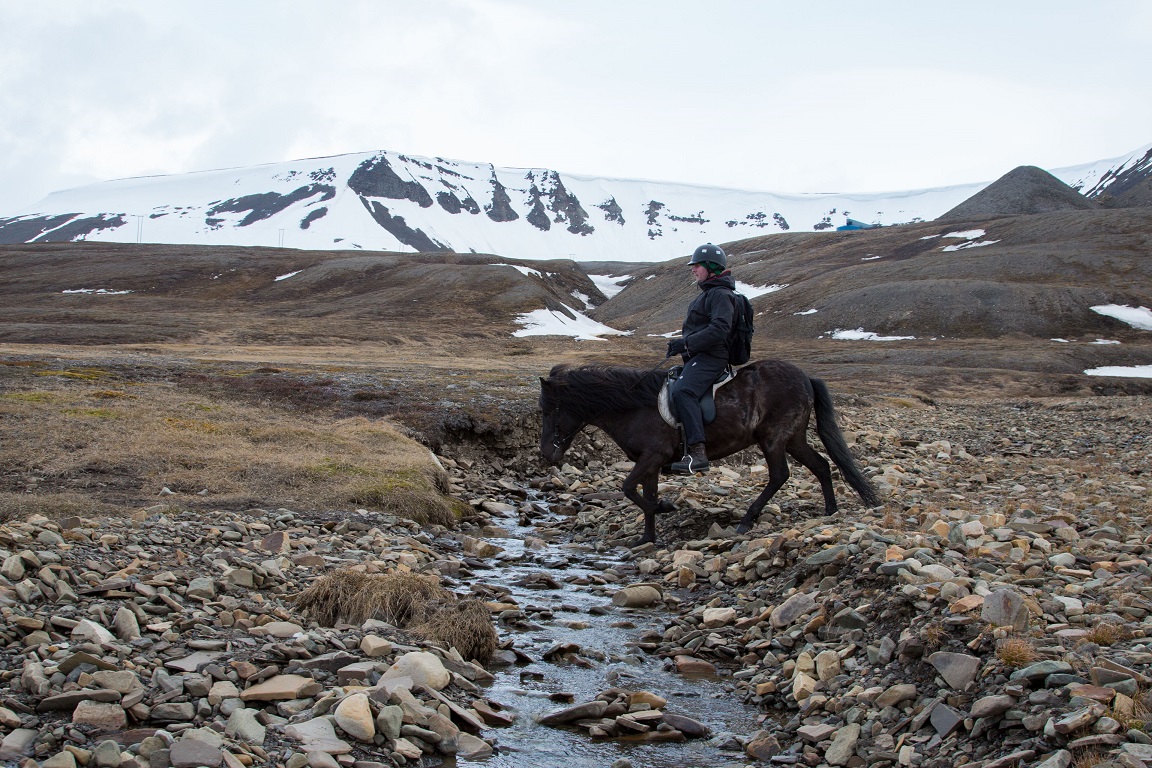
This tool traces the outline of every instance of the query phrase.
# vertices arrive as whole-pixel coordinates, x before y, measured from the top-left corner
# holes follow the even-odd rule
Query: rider
[[[678,474],[691,474],[709,469],[699,398],[721,377],[728,365],[727,339],[735,319],[735,281],[727,267],[726,253],[718,246],[710,243],[697,247],[688,263],[701,292],[689,306],[680,338],[671,340],[668,345],[668,355],[681,354],[685,363],[682,375],[672,384],[671,397],[683,427],[687,452],[680,460],[671,464],[671,472]]]

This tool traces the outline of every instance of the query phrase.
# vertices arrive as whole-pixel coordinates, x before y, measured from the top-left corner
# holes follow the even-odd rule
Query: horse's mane
[[[587,364],[576,367],[565,365],[556,365],[550,373],[549,381],[555,385],[552,390],[559,404],[573,415],[583,420],[590,420],[609,413],[619,413],[640,408],[656,408],[658,393],[667,375],[667,371],[656,369],[648,370],[598,364]]]

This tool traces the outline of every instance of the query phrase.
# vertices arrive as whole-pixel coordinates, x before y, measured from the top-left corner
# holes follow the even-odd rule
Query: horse
[[[716,418],[704,428],[709,459],[721,459],[756,443],[764,454],[769,474],[768,483],[746,511],[735,533],[747,533],[754,525],[765,505],[790,477],[786,453],[808,469],[819,479],[827,515],[838,511],[829,462],[807,442],[806,431],[814,411],[819,439],[847,482],[868,508],[881,505],[877,493],[856,465],[838,425],[829,389],[822,380],[808,377],[798,366],[779,360],[761,360],[740,368],[734,379],[715,392]],[[623,494],[644,512],[644,533],[634,546],[655,542],[655,514],[673,511],[675,505],[657,494],[661,468],[669,464],[680,451],[680,431],[666,423],[659,413],[658,397],[667,372],[596,364],[573,366],[561,364],[552,368],[547,379],[540,377],[541,455],[549,464],[558,464],[584,426],[593,425],[605,432],[635,465],[622,484]]]

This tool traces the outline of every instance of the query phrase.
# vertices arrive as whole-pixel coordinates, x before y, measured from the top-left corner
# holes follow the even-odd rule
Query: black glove
[[[687,349],[686,341],[682,338],[670,340],[668,344],[668,357],[684,353]]]

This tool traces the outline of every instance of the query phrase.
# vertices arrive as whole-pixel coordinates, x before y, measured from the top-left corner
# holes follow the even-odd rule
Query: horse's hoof
[[[655,538],[644,538],[642,537],[633,543],[630,548],[634,549],[648,545],[655,545]]]
[[[752,526],[743,522],[741,522],[737,527],[735,531],[736,535],[741,535],[746,533],[750,531]]]

